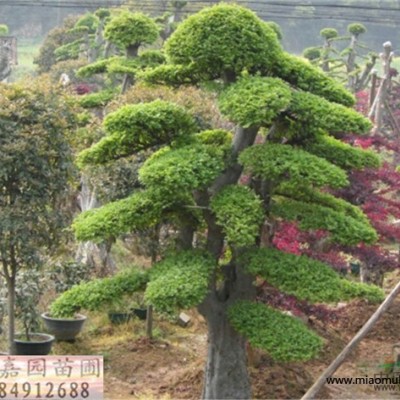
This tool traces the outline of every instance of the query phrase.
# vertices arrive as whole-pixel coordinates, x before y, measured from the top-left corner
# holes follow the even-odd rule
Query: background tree
[[[129,61],[137,57],[140,46],[154,43],[157,39],[159,35],[159,29],[155,22],[149,17],[141,13],[134,13],[123,11],[112,19],[106,26],[104,35],[106,39],[115,44],[122,47],[125,51],[126,60]],[[124,79],[122,87],[123,94],[133,83],[132,76],[130,73],[126,73]]]
[[[35,269],[41,262],[41,254],[55,245],[63,227],[67,223],[65,216],[61,212],[63,199],[68,191],[68,180],[72,171],[71,153],[67,138],[68,131],[74,126],[74,118],[70,107],[62,94],[52,89],[44,83],[25,87],[14,85],[0,85],[0,156],[2,160],[0,168],[0,260],[2,269],[1,273],[7,283],[8,300],[9,342],[10,354],[13,354],[15,324],[14,319],[16,279],[20,269]]]
[[[370,79],[370,74],[375,65],[378,56],[373,52],[368,52],[368,47],[360,41],[359,37],[366,32],[365,26],[357,23],[352,23],[347,26],[348,35],[339,36],[338,31],[333,28],[325,28],[320,31],[320,36],[325,40],[322,46],[306,48],[303,52],[304,57],[320,67],[331,76],[346,83],[348,89],[355,93],[363,89],[367,86]],[[347,42],[347,45],[342,44]]]
[[[357,165],[376,166],[377,160],[373,155],[339,142],[333,135],[346,131],[365,133],[372,127],[369,121],[348,107],[354,105],[354,98],[337,83],[307,63],[284,52],[273,29],[250,11],[239,6],[222,4],[204,10],[184,21],[166,42],[165,49],[169,63],[144,72],[141,77],[150,82],[176,85],[192,83],[211,83],[218,89],[220,111],[236,125],[233,133],[222,130],[204,130],[184,107],[161,100],[122,107],[104,119],[105,138],[79,154],[78,165],[102,164],[143,151],[161,147],[139,169],[139,178],[144,188],[125,198],[80,215],[73,224],[78,240],[96,240],[166,223],[185,233],[176,250],[151,267],[145,296],[148,302],[164,313],[195,306],[207,321],[209,346],[203,397],[208,399],[227,398],[251,398],[251,391],[246,362],[245,336],[252,345],[265,349],[278,360],[310,359],[322,346],[322,340],[298,321],[256,301],[254,282],[257,276],[284,292],[311,302],[333,302],[363,295],[373,301],[381,300],[383,294],[378,288],[342,280],[329,266],[312,259],[283,252],[273,246],[274,226],[279,221],[298,221],[302,231],[324,229],[333,243],[373,243],[378,237],[360,209],[330,194],[325,190],[345,187],[349,183],[345,170]],[[242,175],[244,170],[248,177],[244,185]],[[262,142],[255,145],[257,135]]]
[[[11,61],[11,51],[10,44],[6,43],[1,43],[0,46],[0,82],[6,79],[10,75],[12,71],[10,63]],[[0,38],[1,36],[5,36],[8,34],[9,30],[8,31],[8,26],[4,24],[0,24]]]

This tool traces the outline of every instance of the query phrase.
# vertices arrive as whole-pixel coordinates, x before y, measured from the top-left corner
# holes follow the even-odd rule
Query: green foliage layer
[[[148,280],[148,275],[136,270],[121,273],[109,278],[97,279],[77,285],[68,290],[62,294],[51,304],[50,309],[51,316],[56,318],[71,317],[77,312],[82,309],[93,311],[101,310],[105,306],[110,305],[122,297],[144,289],[145,285]]]
[[[215,129],[203,131],[196,135],[196,139],[202,143],[207,145],[227,147],[232,144],[233,135],[231,132],[221,129]]]
[[[9,31],[8,26],[4,24],[0,24],[0,36],[5,36],[7,35]]]
[[[331,233],[331,239],[335,242],[345,245],[354,245],[361,242],[372,243],[377,240],[377,234],[371,225],[362,220],[350,217],[343,212],[334,210],[328,207],[325,207],[318,204],[286,199],[279,199],[271,206],[271,212],[275,215],[289,221],[298,221],[301,229],[306,230],[322,229]]]
[[[255,275],[259,275],[269,283],[287,294],[293,295],[302,300],[306,300],[312,303],[325,302],[332,303],[359,297],[365,298],[374,303],[381,302],[384,298],[384,291],[376,286],[364,284],[357,282],[351,282],[339,276],[331,267],[316,260],[303,256],[299,256],[283,252],[273,248],[264,248],[252,251],[243,256],[247,271]]]
[[[169,256],[154,266],[150,272],[150,281],[147,286],[145,293],[145,298],[148,303],[153,305],[157,310],[167,313],[171,313],[178,309],[187,309],[198,305],[204,298],[208,291],[208,285],[211,272],[215,266],[213,259],[206,254],[192,251],[188,251]]]
[[[193,62],[202,73],[214,78],[223,77],[227,74],[232,73],[238,75],[244,70],[253,71],[279,58],[282,52],[276,34],[273,29],[258,18],[252,11],[236,5],[226,4],[219,4],[209,8],[205,8],[196,14],[191,16],[181,23],[165,45],[166,53],[171,63],[181,65],[189,65]]]
[[[233,305],[229,310],[229,318],[233,326],[238,332],[246,337],[252,346],[266,350],[274,360],[286,362],[291,361],[308,360],[316,356],[323,346],[323,340],[311,331],[299,320],[259,303],[254,303],[247,301],[241,301]]]
[[[292,183],[302,185],[313,185],[318,187],[329,186],[337,188],[345,186],[348,184],[346,173],[344,171],[323,159],[310,154],[303,150],[295,148],[289,145],[266,143],[267,144],[252,146],[241,153],[239,158],[240,162],[246,169],[256,176],[277,184],[280,180],[290,180]]]
[[[333,103],[311,93],[299,91],[292,94],[292,101],[287,112],[288,116],[300,123],[303,130],[314,131],[319,128],[331,133],[351,132],[354,133],[367,133],[372,127],[371,122],[359,113],[352,109],[339,104]]]
[[[169,144],[176,139],[182,136],[187,136],[196,131],[196,126],[193,118],[184,108],[168,102],[157,100],[150,103],[123,106],[115,112],[110,114],[105,118],[104,125],[108,135],[92,147],[81,152],[78,157],[78,165],[95,164],[102,164],[112,160],[131,155],[139,151],[156,145]]]
[[[77,71],[77,76],[82,78],[89,77],[95,74],[107,72],[107,67],[111,60],[115,58],[114,56],[113,58],[103,59],[82,67]]]
[[[111,202],[101,207],[87,211],[79,215],[75,219],[72,227],[78,240],[83,241],[100,241],[105,238],[116,237],[121,234],[148,227],[153,225],[159,221],[164,201],[160,200],[158,194],[151,191],[141,191],[135,193],[131,196],[115,202]]]
[[[202,80],[193,64],[191,65],[161,65],[157,67],[140,72],[137,76],[138,78],[143,80],[148,83],[173,86],[177,86],[185,84],[195,84]]]
[[[105,90],[95,93],[91,93],[80,97],[79,101],[79,105],[84,108],[91,108],[102,107],[104,106],[114,98],[115,94],[116,93],[112,90]]]
[[[264,213],[262,201],[250,188],[244,186],[233,185],[227,186],[212,199],[211,204],[211,210],[215,213],[218,225],[222,226],[228,242],[233,245],[240,247],[254,245],[259,232],[260,227],[264,221]]]
[[[141,13],[133,13],[125,11],[111,19],[111,21],[105,26],[104,37],[111,42],[126,48],[130,46],[138,46],[144,44],[151,44],[157,40],[159,32],[157,24],[149,17]]]
[[[221,112],[226,115],[229,119],[243,127],[256,126],[270,126],[276,116],[288,106],[291,100],[291,91],[288,85],[281,80],[274,78],[252,77],[246,77],[231,85],[220,94],[219,103]]]
[[[317,135],[315,139],[305,144],[305,149],[309,152],[317,156],[323,157],[342,168],[347,169],[362,169],[366,167],[377,168],[380,164],[380,160],[377,154],[371,151],[353,147],[341,141],[327,135]]]
[[[299,89],[310,92],[316,95],[323,97],[327,100],[348,106],[353,106],[355,103],[355,97],[349,92],[339,83],[332,78],[328,77],[325,73],[316,67],[312,66],[309,62],[300,58],[283,52],[276,61],[271,71],[273,75],[281,78]]]
[[[322,192],[306,186],[301,187],[288,183],[284,183],[279,186],[276,192],[290,198],[301,201],[305,203],[313,203],[328,207],[357,219],[368,225],[369,225],[369,220],[360,208],[340,198],[338,198],[328,193]]]
[[[159,187],[162,191],[167,193],[184,191],[185,192],[204,187],[215,179],[220,174],[224,167],[223,153],[218,148],[199,144],[173,149],[163,149],[147,160],[139,172],[139,179],[148,187]]]

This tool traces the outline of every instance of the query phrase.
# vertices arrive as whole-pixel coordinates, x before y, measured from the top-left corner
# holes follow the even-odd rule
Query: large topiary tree
[[[311,302],[332,302],[359,296],[380,301],[383,293],[377,288],[349,282],[340,278],[326,265],[303,256],[288,255],[272,246],[275,223],[280,220],[297,221],[303,230],[323,229],[329,232],[331,241],[341,243],[375,242],[377,236],[362,211],[328,193],[327,189],[348,186],[346,170],[355,165],[376,165],[376,158],[335,139],[334,135],[347,131],[362,134],[371,128],[370,122],[351,109],[355,99],[346,90],[308,63],[284,52],[273,29],[249,10],[235,5],[220,4],[203,10],[184,21],[166,43],[165,49],[169,63],[143,73],[142,78],[155,83],[181,84],[214,81],[219,93],[219,108],[236,126],[233,133],[222,130],[201,131],[194,118],[182,107],[161,100],[123,107],[107,116],[104,122],[106,137],[79,155],[79,165],[102,164],[148,149],[161,147],[145,163],[138,173],[144,188],[128,197],[82,214],[73,223],[78,240],[96,240],[168,222],[185,234],[175,253],[168,255],[150,269],[145,299],[161,311],[167,312],[196,306],[207,322],[209,346],[203,395],[205,399],[251,398],[251,388],[246,365],[246,337],[250,344],[266,349],[276,360],[308,360],[322,348],[323,341],[299,321],[256,302],[255,278],[264,279],[279,289]]]

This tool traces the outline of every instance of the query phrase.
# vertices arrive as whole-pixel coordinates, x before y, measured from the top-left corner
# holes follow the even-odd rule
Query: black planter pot
[[[44,322],[47,331],[51,334],[55,336],[58,341],[74,341],[77,335],[80,333],[87,318],[86,316],[79,314],[76,315],[75,318],[53,318],[48,315],[48,313],[43,313],[41,316]]]
[[[17,336],[14,340],[15,345],[16,355],[26,355],[30,356],[39,355],[47,355],[51,352],[52,344],[55,340],[54,336],[42,333],[32,333],[30,342],[25,340],[27,339],[23,336]]]
[[[352,274],[356,276],[359,276],[360,274],[360,269],[361,265],[358,263],[350,263],[351,271]]]
[[[138,317],[138,318],[142,320],[146,320],[147,316],[147,309],[143,308],[134,308],[132,311],[134,315]]]
[[[108,315],[110,322],[117,325],[119,324],[126,323],[130,320],[131,316],[131,314],[129,313],[123,313],[113,312],[109,312]]]

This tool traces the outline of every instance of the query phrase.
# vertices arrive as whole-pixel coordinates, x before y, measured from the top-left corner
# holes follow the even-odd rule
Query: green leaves
[[[291,90],[288,85],[281,80],[276,78],[246,77],[231,85],[220,94],[219,101],[220,111],[233,121],[243,127],[258,126],[270,126],[276,116],[288,106],[291,100]]]
[[[163,208],[168,204],[167,200],[160,198],[155,192],[149,191],[141,191],[135,193],[131,196],[121,200],[109,203],[102,207],[87,211],[79,215],[74,221],[72,226],[78,240],[83,241],[99,241],[111,237],[116,237],[121,234],[153,225],[159,221]]]
[[[0,237],[1,259],[10,264],[10,257],[18,261],[20,267],[30,266],[38,261],[35,256],[45,245],[47,249],[56,244],[62,229],[68,222],[70,215],[63,210],[62,202],[69,192],[69,181],[73,175],[72,152],[68,140],[68,135],[76,126],[75,111],[62,93],[48,86],[48,81],[43,83],[35,82],[30,85],[0,85]],[[12,256],[10,252],[18,251]]]
[[[157,310],[167,313],[171,313],[177,309],[187,309],[198,305],[206,295],[208,291],[208,285],[210,276],[215,264],[212,258],[205,253],[188,251],[169,256],[155,265],[150,271],[150,281],[147,286],[145,293],[145,298],[147,302],[153,305]]]
[[[283,52],[276,60],[272,68],[267,67],[265,71],[288,82],[292,85],[300,89],[322,97],[330,101],[350,107],[355,104],[355,99],[353,95],[345,89],[342,85],[331,78],[318,68],[313,66],[308,62],[298,57]]]
[[[256,176],[272,182],[289,181],[295,184],[304,185],[310,185],[319,187],[328,186],[339,188],[348,185],[347,177],[344,171],[325,160],[310,154],[302,150],[286,145],[267,143],[266,144],[253,146],[242,152],[239,158],[240,163],[249,171]]]
[[[157,187],[162,191],[167,193],[176,192],[185,192],[204,187],[215,179],[221,172],[224,168],[223,152],[217,148],[205,145],[198,144],[174,149],[163,149],[148,159],[139,171],[139,179],[148,187]]]
[[[325,302],[331,303],[358,297],[365,298],[373,302],[379,302],[383,300],[384,296],[384,291],[375,286],[348,281],[342,278],[329,266],[311,258],[285,253],[273,248],[264,248],[251,251],[244,254],[242,262],[246,265],[246,270],[250,273],[260,276],[280,290],[288,294],[293,295],[302,300],[306,300],[312,303]]]
[[[105,28],[104,37],[111,42],[126,48],[132,45],[151,44],[156,41],[159,33],[157,24],[149,17],[139,12],[133,13],[126,11],[124,11],[112,18]]]
[[[145,285],[148,280],[148,274],[140,272],[136,270],[132,270],[120,273],[112,277],[100,279],[96,279],[89,282],[82,283],[73,287],[62,294],[50,305],[50,312],[52,317],[71,317],[81,309],[92,311],[96,311],[100,310],[105,306],[110,305],[122,297],[144,289]]]
[[[300,321],[262,304],[254,303],[247,301],[242,301],[234,304],[229,310],[229,318],[232,325],[238,332],[246,337],[252,346],[266,350],[274,360],[286,362],[300,360],[305,361],[315,357],[322,348],[324,341],[311,331]]]
[[[380,160],[378,155],[371,151],[353,147],[341,141],[326,135],[318,135],[312,140],[305,143],[305,149],[309,152],[317,156],[325,158],[334,164],[345,169],[361,169],[368,167],[377,168],[380,164]]]
[[[105,118],[104,125],[108,135],[92,147],[81,152],[77,159],[77,163],[81,166],[89,164],[103,164],[114,159],[131,155],[139,151],[156,145],[167,144],[182,136],[187,136],[196,131],[196,125],[191,115],[183,108],[172,103],[158,100],[149,103],[123,106],[115,112],[110,114]]]
[[[314,94],[301,91],[297,91],[292,93],[292,101],[287,111],[287,116],[301,125],[301,128],[306,131],[314,131],[321,129],[330,133],[348,132],[357,133],[365,133],[373,127],[370,121],[354,110],[346,107],[342,105],[333,103]]]
[[[146,70],[137,74],[138,78],[143,80],[148,83],[155,84],[159,84],[173,86],[177,86],[185,84],[195,84],[202,80],[202,75],[198,73],[198,71],[193,63],[189,65],[162,65]]]
[[[330,208],[313,203],[278,198],[273,204],[271,208],[271,213],[276,216],[291,221],[298,221],[300,228],[304,230],[317,229],[323,229],[331,233],[331,239],[335,242],[346,245],[354,245],[361,242],[372,243],[377,240],[377,234],[370,224],[363,220],[357,219],[350,216],[341,211],[337,211]]]
[[[211,200],[211,209],[216,214],[217,222],[223,228],[227,241],[231,244],[240,247],[250,246],[255,244],[255,240],[259,233],[260,227],[264,221],[264,213],[262,201],[250,188],[244,186],[232,185],[226,187]]]
[[[340,198],[338,198],[328,193],[322,192],[306,186],[297,186],[290,183],[283,183],[277,188],[276,193],[292,199],[299,200],[305,203],[312,203],[324,206],[343,213],[360,221],[368,225],[369,225],[368,219],[360,208]]]
[[[115,97],[115,92],[111,90],[105,90],[95,93],[91,93],[80,97],[79,104],[84,108],[90,108],[103,107]]]
[[[166,53],[171,63],[181,65],[188,65],[194,62],[198,70],[212,78],[223,77],[225,73],[233,73],[238,75],[244,70],[252,71],[279,58],[282,51],[274,30],[257,17],[252,11],[233,4],[219,4],[212,7],[206,8],[184,20],[169,39],[166,44]]]

